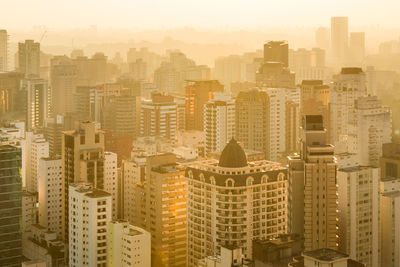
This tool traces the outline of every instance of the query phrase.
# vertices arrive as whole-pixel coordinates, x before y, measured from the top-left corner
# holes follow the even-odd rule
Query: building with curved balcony
[[[219,161],[212,159],[194,163],[187,167],[185,174],[188,180],[187,212],[188,242],[188,266],[196,266],[199,260],[211,255],[219,254],[221,247],[232,246],[241,248],[245,258],[252,258],[252,239],[270,239],[286,232],[287,228],[287,169],[278,163],[264,160],[249,162],[242,147],[232,138],[222,152]]]

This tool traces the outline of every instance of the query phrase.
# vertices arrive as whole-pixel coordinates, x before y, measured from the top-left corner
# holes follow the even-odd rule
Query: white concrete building
[[[366,267],[362,263],[352,259],[346,254],[332,249],[322,248],[317,250],[307,251],[303,252],[302,255],[294,258],[293,261],[288,264],[289,267],[316,267],[314,266],[323,267]]]
[[[348,152],[357,154],[358,164],[361,165],[379,166],[379,159],[382,155],[382,145],[386,143],[390,143],[392,139],[392,126],[391,111],[389,107],[382,106],[381,101],[375,96],[365,96],[355,100],[354,105],[355,106],[349,109],[348,135],[347,140]]]
[[[52,157],[42,158],[39,160],[38,183],[39,214],[39,224],[47,228],[51,231],[55,232],[58,236],[62,236],[62,164],[61,157]]]
[[[207,153],[211,152],[222,151],[226,144],[230,139],[234,137],[235,131],[235,103],[231,97],[229,93],[219,92],[213,92],[213,99],[207,102],[204,106],[204,127],[206,147],[206,151]]]
[[[122,178],[122,197],[123,205],[122,209],[123,215],[122,217],[130,222],[135,222],[135,206],[136,200],[135,195],[136,183],[144,182],[145,178],[145,173],[147,158],[146,153],[142,151],[135,151],[137,152],[132,152],[131,159],[126,161],[123,161],[121,170]]]
[[[90,183],[77,183],[69,186],[69,267],[76,267],[85,266],[92,267],[107,266],[107,227],[112,218],[112,196],[107,192],[93,188]]]
[[[380,262],[379,221],[379,191],[380,169],[375,167],[370,167],[356,166],[339,169],[337,173],[338,193],[339,227],[339,250],[344,253],[349,254],[352,259],[355,259],[365,264],[369,267],[379,266]]]
[[[342,68],[341,73],[336,76],[330,86],[330,140],[335,146],[339,148],[338,143],[343,135],[348,135],[349,109],[354,106],[355,100],[362,96],[366,96],[368,92],[367,91],[366,76],[361,68]],[[339,153],[343,151],[335,151]]]
[[[27,184],[26,186],[28,191],[34,192],[38,192],[38,182],[39,162],[41,158],[49,156],[49,144],[44,138],[42,134],[34,134],[31,132],[27,132],[26,140],[27,144],[27,150],[26,148],[27,156]]]
[[[118,215],[118,181],[117,158],[117,154],[112,152],[105,152],[104,175],[104,190],[112,195],[112,219],[116,219]]]
[[[107,239],[108,245],[107,251],[108,267],[151,267],[151,234],[143,229],[132,225],[125,221],[111,221],[108,226],[108,235]]]

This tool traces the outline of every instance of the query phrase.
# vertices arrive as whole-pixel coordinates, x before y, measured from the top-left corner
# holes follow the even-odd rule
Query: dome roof
[[[247,164],[247,160],[246,155],[242,147],[238,144],[236,140],[232,138],[227,145],[226,145],[221,154],[218,165],[221,167],[232,168],[239,168],[248,166]]]

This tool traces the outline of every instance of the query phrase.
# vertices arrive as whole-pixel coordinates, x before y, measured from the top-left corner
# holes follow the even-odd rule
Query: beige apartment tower
[[[71,131],[67,131],[63,133],[62,148],[62,175],[63,197],[63,239],[68,241],[68,186],[73,183],[80,182],[87,182],[93,184],[94,187],[98,189],[104,189],[104,163],[105,159],[104,150],[104,133],[96,128],[96,123],[87,121],[76,123],[76,129]]]
[[[151,258],[152,266],[156,266],[183,267],[187,266],[186,261],[187,252],[186,245],[186,189],[187,183],[184,174],[184,168],[176,164],[176,156],[170,153],[147,156],[145,166],[139,162],[137,166],[124,166],[124,184],[124,198],[130,201],[124,203],[125,218],[129,220],[134,225],[142,228],[151,233]],[[129,171],[136,172],[136,175],[129,175]],[[140,177],[142,178],[136,181],[131,180]]]
[[[229,246],[241,248],[245,258],[252,258],[252,240],[257,239],[270,239],[287,232],[287,169],[278,163],[264,160],[247,161],[246,155],[243,148],[232,138],[222,152],[219,160],[211,159],[192,163],[186,170],[186,176],[188,180],[188,198],[187,202],[188,214],[187,218],[188,232],[188,266],[198,266],[198,261],[203,259],[209,255],[221,255],[221,248]]]
[[[337,249],[338,238],[336,229],[338,216],[337,211],[338,206],[337,201],[336,166],[334,155],[334,147],[326,142],[327,134],[326,130],[323,125],[323,119],[321,115],[308,115],[303,118],[301,142],[301,158],[304,162],[304,246],[306,251],[324,248]]]

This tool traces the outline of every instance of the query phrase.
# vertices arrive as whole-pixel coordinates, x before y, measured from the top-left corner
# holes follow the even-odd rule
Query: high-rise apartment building
[[[224,86],[220,84],[217,80],[205,80],[203,81],[188,81],[188,85],[186,87],[186,114],[185,118],[186,122],[186,130],[196,130],[203,131],[204,128],[203,123],[204,118],[203,114],[204,110],[204,106],[208,101],[212,99],[214,92],[224,92]]]
[[[242,142],[245,149],[260,151],[264,153],[267,160],[278,161],[286,152],[286,140],[292,150],[296,150],[298,135],[298,109],[299,99],[298,90],[294,89],[276,88],[267,88],[263,89],[254,89],[244,92],[240,92],[236,99],[236,133],[235,138]]]
[[[141,111],[140,134],[142,136],[161,136],[169,139],[174,141],[177,128],[177,105],[174,101],[173,96],[164,95],[160,94],[152,94],[152,101],[145,101],[141,103]]]
[[[92,187],[91,183],[76,183],[69,185],[69,244],[69,266],[74,267],[86,266],[94,267],[107,267],[107,246],[108,224],[112,219],[112,208],[111,206],[112,198],[110,194],[104,191]]]
[[[285,67],[282,62],[267,62],[262,64],[258,70],[256,74],[256,84],[260,87],[266,87],[287,88],[295,88],[296,83],[295,78],[295,73],[290,71],[289,68]]]
[[[337,249],[337,196],[336,173],[336,165],[334,155],[334,147],[326,142],[327,134],[326,130],[323,125],[323,119],[321,115],[307,115],[303,118],[301,142],[301,149],[300,153],[304,166],[304,246],[306,251],[322,248],[326,248]]]
[[[8,44],[9,36],[6,30],[2,29],[0,29],[0,72],[4,72],[8,71]]]
[[[379,218],[380,171],[378,167],[360,166],[354,166],[338,169],[337,174],[338,193],[339,241],[339,250],[344,253],[349,254],[352,259],[355,259],[371,267],[380,265]]]
[[[104,155],[104,191],[105,191],[111,194],[112,198],[112,218],[114,219],[118,218],[119,203],[118,198],[119,194],[118,193],[119,189],[118,180],[117,157],[117,154],[112,152],[105,152]]]
[[[151,266],[151,234],[143,229],[132,225],[125,221],[110,221],[108,227],[108,234],[107,241],[108,243],[107,252],[108,267],[140,267]]]
[[[35,134],[31,132],[27,132],[25,141],[26,145],[25,147],[26,155],[26,187],[28,191],[33,192],[38,192],[38,182],[39,162],[42,157],[49,157],[49,143],[44,139],[43,135],[39,134]]]
[[[42,79],[38,78],[30,78],[22,80],[21,85],[21,89],[26,95],[26,103],[23,104],[26,106],[26,128],[29,130],[40,127],[44,127],[46,118],[50,117],[51,111],[51,95],[48,88],[47,80]]]
[[[46,140],[49,144],[49,154],[52,155],[61,155],[62,141],[63,131],[71,129],[72,124],[71,119],[70,121],[71,116],[56,115],[54,116],[55,117],[47,118],[45,122],[45,126],[43,129],[43,134]]]
[[[26,95],[20,89],[20,82],[23,78],[23,74],[16,72],[0,72],[0,96],[1,94],[0,103],[0,116],[8,116],[14,119],[24,119],[24,115],[26,114]]]
[[[83,56],[79,56],[75,59],[73,59],[73,62],[76,67],[77,76],[76,83],[77,86],[95,86],[98,84],[105,84],[107,77],[107,57],[102,53],[96,53],[90,58]]]
[[[348,17],[332,17],[331,20],[331,46],[332,54],[335,59],[337,63],[342,63],[347,55],[348,51]]]
[[[50,82],[52,90],[52,97],[53,115],[63,115],[73,111],[73,96],[75,92],[76,88],[77,76],[77,67],[71,59],[65,56],[57,56],[51,59],[50,68]]]
[[[381,248],[380,246],[381,254],[381,266],[387,266],[394,267],[400,265],[400,212],[400,161],[399,157],[400,151],[400,144],[396,143],[383,144],[383,154],[380,160],[381,175],[380,194],[380,232]]]
[[[362,96],[367,95],[366,77],[361,68],[342,68],[340,74],[336,75],[331,83],[329,95],[330,97],[329,103],[330,107],[330,141],[336,146],[341,139],[348,134],[349,116],[349,109],[354,106],[355,100]]]
[[[389,107],[382,106],[381,101],[375,96],[366,96],[356,99],[352,108],[350,108],[348,117],[349,119],[347,143],[348,152],[357,155],[358,164],[364,166],[379,166],[379,159],[382,155],[382,145],[392,141],[392,126],[391,111]]]
[[[132,224],[136,225],[148,231],[152,234],[151,244],[152,250],[152,262],[154,266],[187,266],[186,262],[187,252],[186,240],[187,236],[186,225],[186,189],[187,183],[184,168],[177,165],[175,155],[171,153],[165,153],[147,157],[145,168],[135,167],[136,171],[142,171],[136,179],[142,179],[142,181],[130,186],[124,187],[124,195],[128,194],[134,196],[134,203],[129,203],[125,202],[124,206],[133,205],[132,210],[134,214]],[[124,185],[127,181],[128,177],[124,177]],[[126,191],[133,189],[133,192]]]
[[[56,156],[54,157],[44,157],[39,160],[38,183],[39,218],[39,224],[56,233],[58,237],[62,236],[62,163],[61,156]]]
[[[2,204],[0,207],[0,226],[2,230],[0,233],[0,265],[7,267],[11,266],[16,267],[20,266],[22,259],[22,240],[21,236],[22,206],[22,190],[21,167],[21,149],[10,145],[2,145],[0,148],[0,185],[2,189],[1,195],[3,199]]]
[[[252,258],[252,240],[257,239],[270,239],[287,232],[287,169],[278,163],[262,160],[248,162],[244,151],[235,140],[231,139],[222,152],[219,160],[205,160],[189,165],[186,169],[186,176],[188,180],[187,220],[188,234],[188,266],[197,266],[198,261],[209,255],[220,255],[221,247],[232,246],[242,248],[245,258]]]
[[[68,207],[69,209],[68,200],[69,200],[68,193],[69,184],[83,181],[84,182],[89,182],[99,189],[104,189],[104,133],[96,128],[96,123],[87,121],[75,124],[75,130],[64,132],[62,143],[62,171],[63,203],[63,236],[64,240],[68,240]]]
[[[394,267],[400,265],[400,254],[399,250],[400,238],[400,220],[399,216],[400,204],[400,182],[398,177],[389,177],[382,177],[380,188],[380,232],[381,266],[387,266]],[[392,161],[390,162],[388,167],[391,168]]]
[[[269,95],[264,91],[255,89],[245,92],[240,92],[236,99],[236,131],[235,138],[242,143],[244,148],[264,152],[265,158],[269,159],[269,143],[270,123],[269,125],[270,100]]]
[[[233,100],[229,94],[216,92],[213,97],[213,99],[207,102],[204,106],[204,128],[206,143],[206,151],[207,153],[211,152],[222,151],[226,144],[230,139],[234,137],[235,133],[235,104]]]
[[[289,58],[288,56],[289,46],[287,41],[269,41],[268,43],[264,44],[264,62],[278,62],[283,63],[283,66],[287,68],[289,65]]]
[[[25,40],[25,43],[18,43],[18,68],[19,72],[25,74],[25,77],[29,77],[33,76],[38,78],[40,74],[40,43],[36,42],[32,40]]]

